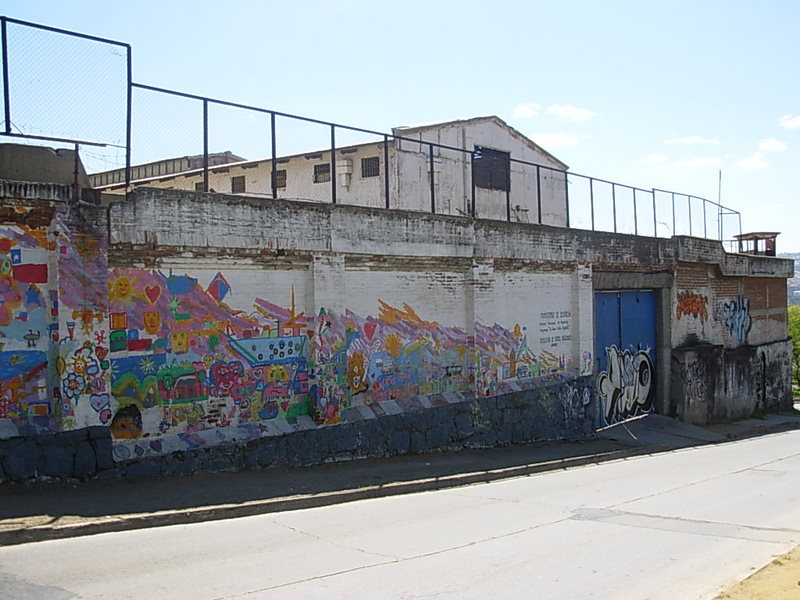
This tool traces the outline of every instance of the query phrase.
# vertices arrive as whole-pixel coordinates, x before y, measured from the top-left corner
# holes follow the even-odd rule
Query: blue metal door
[[[606,423],[611,424],[652,410],[654,405],[656,380],[655,376],[656,344],[656,296],[653,290],[635,290],[637,291],[595,292],[595,359],[597,374],[597,389],[603,405],[603,412]]]

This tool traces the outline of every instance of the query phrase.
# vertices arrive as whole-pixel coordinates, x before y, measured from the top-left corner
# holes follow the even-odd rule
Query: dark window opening
[[[473,181],[475,186],[480,188],[505,191],[510,191],[510,155],[509,153],[478,146],[476,146],[473,156]]]
[[[330,163],[323,163],[321,164],[314,165],[314,183],[328,182],[331,178],[330,169]]]
[[[205,192],[205,188],[203,180],[198,182],[195,182],[194,186],[195,192]]]
[[[286,188],[287,177],[287,173],[286,169],[275,170],[276,188],[281,189]]]
[[[231,178],[231,192],[235,194],[238,193],[245,193],[245,176],[235,176]]]
[[[367,158],[361,158],[361,174],[362,178],[375,177],[380,176],[380,162],[379,157],[371,157]]]

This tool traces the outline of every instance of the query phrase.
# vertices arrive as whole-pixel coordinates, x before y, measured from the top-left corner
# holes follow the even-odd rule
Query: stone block
[[[410,447],[410,437],[409,432],[401,430],[395,432],[390,435],[388,450],[393,453],[400,454],[408,454]]]
[[[3,467],[10,480],[17,481],[34,477],[36,474],[36,467],[42,459],[41,450],[32,440],[28,439],[11,447],[3,459]]]
[[[151,477],[161,474],[163,467],[161,463],[157,462],[144,461],[130,463],[125,469],[124,474],[125,478],[134,479],[144,477]]]
[[[42,452],[44,460],[43,474],[52,477],[67,477],[73,475],[74,463],[74,456],[72,448],[66,448],[62,446],[49,444],[42,447]]]
[[[74,474],[77,476],[87,476],[95,473],[97,469],[97,463],[95,451],[93,445],[87,439],[79,444],[74,456]]]
[[[455,420],[455,426],[458,439],[464,439],[469,437],[473,433],[474,429],[472,414],[457,414]]]
[[[110,469],[114,467],[113,454],[113,444],[110,437],[100,437],[94,439],[90,442],[94,447],[96,459],[97,470]]]
[[[415,453],[420,453],[425,451],[426,447],[426,439],[425,435],[421,432],[417,431],[412,431],[410,434],[410,444],[409,448],[410,452]]]

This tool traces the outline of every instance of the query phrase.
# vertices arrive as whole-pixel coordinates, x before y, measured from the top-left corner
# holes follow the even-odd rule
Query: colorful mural
[[[111,429],[117,459],[201,446],[229,439],[251,438],[413,410],[518,390],[543,379],[559,379],[585,371],[592,355],[586,352],[578,369],[561,350],[570,345],[570,313],[535,313],[532,324],[516,324],[511,328],[475,323],[474,331],[429,320],[407,304],[394,305],[376,298],[376,316],[319,309],[311,316],[298,306],[294,283],[303,286],[303,270],[252,278],[252,272],[235,268],[227,272],[205,269],[179,274],[169,269],[108,268],[104,245],[88,234],[72,235],[59,215],[51,229],[0,228],[0,418],[12,421],[19,431],[68,430],[97,424]]]
[[[131,439],[169,434],[189,434],[211,428],[240,425],[278,418],[292,419],[302,415],[315,415],[309,387],[308,335],[305,314],[296,310],[293,289],[290,308],[281,307],[261,298],[254,298],[251,313],[231,308],[224,300],[232,289],[222,273],[217,273],[205,288],[192,276],[135,269],[111,269],[108,280],[110,361],[111,365],[110,388],[116,410],[110,425],[115,439]]]
[[[54,383],[48,371],[48,341],[54,329],[58,310],[57,296],[50,293],[53,276],[50,267],[50,258],[54,245],[45,228],[24,227],[0,227],[0,419],[9,419],[21,430],[30,432],[55,426],[50,390]]]

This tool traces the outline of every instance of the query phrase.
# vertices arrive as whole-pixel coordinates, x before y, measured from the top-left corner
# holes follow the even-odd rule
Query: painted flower
[[[140,362],[140,367],[143,373],[148,374],[146,375],[153,374],[156,370],[156,366],[154,360],[149,356],[143,358]]]
[[[99,365],[94,356],[91,346],[85,346],[73,352],[73,358],[71,364],[72,371],[80,375],[95,376],[100,370]]]
[[[85,388],[85,380],[83,376],[74,372],[69,372],[62,382],[62,387],[65,395],[71,399],[75,399],[79,397]]]

